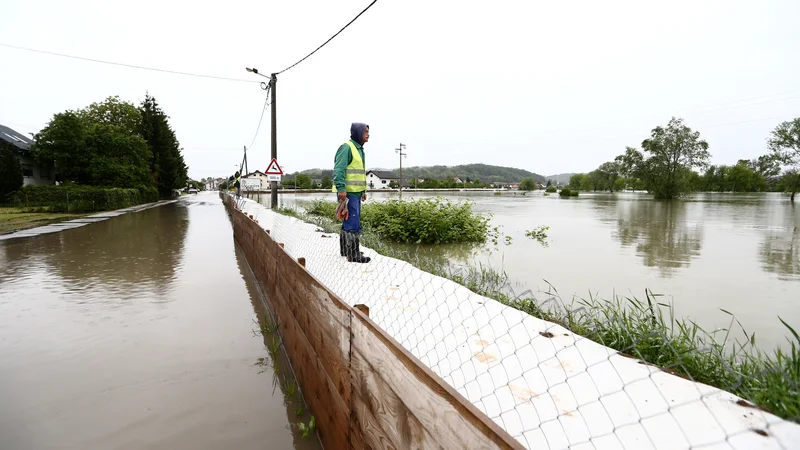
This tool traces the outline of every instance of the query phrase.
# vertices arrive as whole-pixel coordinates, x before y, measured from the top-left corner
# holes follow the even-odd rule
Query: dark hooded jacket
[[[338,149],[335,156],[333,175],[333,183],[338,192],[346,192],[345,185],[345,171],[347,167],[352,161],[352,154],[348,144],[344,143]],[[362,141],[364,132],[368,125],[363,123],[352,123],[350,131],[350,139],[355,145],[366,168],[366,164]],[[359,193],[352,193],[351,194],[356,195]]]

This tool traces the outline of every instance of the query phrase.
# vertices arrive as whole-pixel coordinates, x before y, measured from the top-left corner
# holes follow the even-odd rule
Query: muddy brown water
[[[533,292],[540,300],[550,298],[551,285],[563,300],[594,297],[610,299],[616,294],[645,300],[645,288],[661,296],[657,301],[673,303],[676,316],[696,321],[707,331],[728,327],[732,318],[721,309],[734,314],[748,333],[756,335],[756,343],[762,350],[771,351],[777,346],[788,346],[786,338],[791,335],[780,323],[778,316],[800,331],[800,204],[793,206],[784,194],[696,194],[679,201],[657,201],[645,193],[582,193],[579,198],[562,199],[556,195],[544,196],[542,192],[520,193],[466,192],[404,193],[406,198],[437,195],[453,200],[467,199],[475,202],[474,211],[493,215],[492,224],[501,227],[502,235],[512,236],[512,245],[487,246],[451,245],[430,246],[416,249],[427,256],[448,259],[456,265],[486,266],[505,272],[515,293]],[[283,206],[293,206],[305,200],[321,198],[333,200],[333,194],[290,194],[279,197]],[[547,248],[526,237],[525,232],[539,226],[550,226]],[[369,202],[398,197],[396,193],[373,192]],[[253,197],[264,204],[269,205],[269,195]]]
[[[302,438],[296,422],[309,419],[307,410],[298,415],[299,400],[285,391],[292,374],[279,356],[277,372],[266,345],[270,340],[253,331],[264,312],[252,275],[234,242],[229,219],[216,193],[188,197],[176,203],[126,215],[76,229],[32,238],[0,242],[0,449],[253,449],[320,449],[316,436]]]

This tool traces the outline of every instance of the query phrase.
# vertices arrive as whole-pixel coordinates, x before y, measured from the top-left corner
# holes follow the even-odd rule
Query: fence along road
[[[383,256],[362,247],[373,262],[364,265],[346,263],[338,254],[338,236],[325,233],[318,227],[274,212],[253,201],[244,199],[237,202],[242,211],[258,220],[293,258],[305,258],[305,268],[335,294],[351,305],[364,304],[370,308],[370,318],[390,336],[527,448],[667,449],[696,447],[723,448],[794,448],[800,440],[800,426],[770,414],[725,391],[678,377],[577,335],[559,325],[544,321],[476,294],[461,285],[420,270],[403,261]]]

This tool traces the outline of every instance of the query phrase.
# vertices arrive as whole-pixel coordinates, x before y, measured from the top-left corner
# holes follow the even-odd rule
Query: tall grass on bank
[[[755,345],[755,336],[747,333],[739,321],[729,311],[721,310],[732,317],[726,329],[707,331],[692,321],[676,318],[673,306],[657,301],[659,296],[646,290],[645,300],[615,295],[611,301],[591,296],[587,299],[575,297],[567,304],[552,286],[540,294],[545,300],[539,300],[531,291],[517,296],[506,274],[484,266],[455,268],[447,258],[423,256],[416,252],[388,245],[381,235],[366,227],[361,241],[379,254],[406,261],[420,269],[463,285],[477,294],[488,297],[535,317],[561,325],[575,333],[618,351],[659,367],[672,374],[728,391],[784,419],[800,422],[800,336],[789,324],[779,319],[792,337],[787,350],[761,351]],[[327,232],[336,233],[340,227],[326,212],[329,206],[315,202],[304,211],[281,209],[277,211],[315,224]],[[742,341],[732,338],[732,334],[740,331],[746,338]],[[326,213],[312,215],[310,211]]]

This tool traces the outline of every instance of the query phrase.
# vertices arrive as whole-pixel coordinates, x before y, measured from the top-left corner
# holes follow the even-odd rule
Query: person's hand
[[[362,202],[366,202],[367,198],[367,194],[365,192],[362,197]]]
[[[342,201],[346,199],[346,192],[339,192],[338,194],[338,198],[341,202]]]

